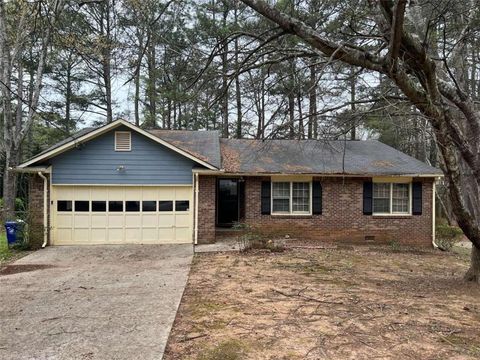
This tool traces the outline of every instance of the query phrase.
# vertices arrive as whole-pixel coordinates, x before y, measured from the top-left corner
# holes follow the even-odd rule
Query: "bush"
[[[436,224],[436,243],[440,249],[447,251],[451,249],[455,244],[457,242],[461,239],[463,232],[459,227],[455,226],[451,226],[444,222],[440,222]]]
[[[280,252],[284,251],[284,246],[277,244],[272,240],[266,237],[256,230],[249,225],[244,223],[237,223],[233,225],[233,229],[241,231],[237,237],[237,241],[239,246],[240,251],[245,251],[257,249],[262,249],[269,250],[272,252]]]
[[[24,199],[20,198],[16,198],[15,201],[15,211],[18,212],[25,212],[26,210],[25,202]],[[0,198],[0,208],[4,209],[3,208],[4,206],[4,202],[3,198]]]

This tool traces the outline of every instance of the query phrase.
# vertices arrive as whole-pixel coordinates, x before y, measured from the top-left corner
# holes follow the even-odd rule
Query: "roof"
[[[180,148],[194,156],[195,156],[211,164],[217,168],[221,168],[220,141],[219,143],[220,135],[218,131],[201,131],[179,130],[163,130],[156,129],[152,130],[146,130],[150,133]]]
[[[183,155],[188,157],[214,171],[223,171],[227,173],[252,174],[289,174],[360,175],[380,176],[399,175],[418,175],[441,176],[441,171],[376,140],[358,141],[330,140],[265,140],[243,139],[220,139],[219,131],[159,130],[160,129],[144,130],[122,120],[98,128],[85,128],[51,147],[18,167],[23,168],[34,166],[42,160],[55,156],[76,146],[79,142],[83,142],[121,125],[127,126]]]
[[[220,143],[223,160],[223,167],[226,172],[242,173],[323,174],[372,175],[442,175],[441,171],[376,140],[359,141],[327,140],[261,140],[221,139]]]

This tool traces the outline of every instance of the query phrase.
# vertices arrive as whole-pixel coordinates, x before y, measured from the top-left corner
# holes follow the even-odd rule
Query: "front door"
[[[219,178],[217,185],[217,225],[221,227],[231,227],[234,223],[239,221],[240,210],[239,201],[239,179],[225,179]]]

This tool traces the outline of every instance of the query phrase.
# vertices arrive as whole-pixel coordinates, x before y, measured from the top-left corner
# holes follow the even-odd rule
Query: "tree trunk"
[[[291,89],[288,95],[288,109],[289,113],[288,128],[289,130],[288,135],[289,139],[294,139],[295,135],[294,131],[295,131],[294,127],[295,117],[295,110],[294,112],[295,104],[295,98],[292,90]]]
[[[316,78],[316,66],[313,59],[312,63],[313,63],[310,67],[310,73],[309,96],[309,109],[308,132],[308,139],[313,139],[313,130],[316,125],[318,120],[317,117],[317,101]]]
[[[229,101],[228,86],[228,73],[227,75],[228,67],[228,43],[226,40],[223,47],[223,52],[221,57],[222,61],[222,124],[222,138],[229,138],[229,120],[228,105]],[[228,12],[228,5],[224,0],[223,5],[224,8],[223,13],[223,28],[226,28],[227,24]]]
[[[352,120],[350,134],[350,139],[352,140],[356,140],[356,102],[355,104],[356,98],[356,91],[355,74],[355,70],[353,66],[351,67],[350,84],[351,106],[351,112]]]
[[[480,284],[480,249],[479,249],[474,245],[472,245],[471,254],[471,260],[470,267],[466,274],[465,275],[464,279],[467,281],[472,281]]]

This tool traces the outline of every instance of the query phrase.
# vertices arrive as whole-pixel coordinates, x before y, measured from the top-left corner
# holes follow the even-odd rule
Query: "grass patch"
[[[238,340],[234,339],[230,339],[222,342],[215,346],[207,349],[201,352],[197,358],[199,360],[238,360],[246,358],[247,350],[247,346],[242,342]]]
[[[1,264],[11,258],[13,254],[11,250],[8,247],[6,236],[7,235],[3,232],[1,233],[0,234],[0,264]]]

